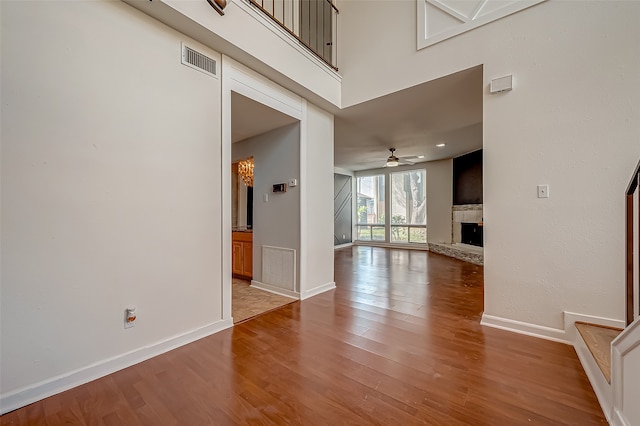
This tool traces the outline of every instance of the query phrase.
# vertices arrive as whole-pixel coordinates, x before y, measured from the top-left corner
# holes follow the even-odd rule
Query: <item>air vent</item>
[[[213,59],[191,48],[183,43],[182,46],[182,64],[186,65],[190,67],[217,78],[217,62]]]

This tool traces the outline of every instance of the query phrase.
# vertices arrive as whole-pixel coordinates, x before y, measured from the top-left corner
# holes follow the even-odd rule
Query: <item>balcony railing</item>
[[[337,16],[339,12],[331,0],[247,0],[253,5],[267,15],[276,23],[295,38],[304,46],[324,62],[335,70],[338,70],[337,61],[337,31],[338,23]]]

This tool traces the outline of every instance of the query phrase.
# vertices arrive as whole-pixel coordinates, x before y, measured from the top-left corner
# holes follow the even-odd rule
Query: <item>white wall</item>
[[[332,231],[325,235],[327,223],[331,231],[333,224],[333,116],[329,113],[233,60],[225,56],[223,66],[223,132],[223,193],[223,206],[230,202],[231,126],[231,92],[235,92],[298,120],[300,124],[299,137],[299,156],[295,161],[299,168],[299,176],[289,174],[287,178],[274,183],[286,182],[290,179],[298,177],[298,186],[290,189],[299,193],[299,250],[298,255],[299,293],[291,295],[305,298],[333,288],[333,258]],[[226,251],[223,255],[223,267],[229,270],[223,272],[223,276],[230,276],[230,257]],[[224,299],[230,301],[230,283],[224,281],[223,286]],[[227,225],[230,233],[230,214],[228,219],[223,217],[223,227]],[[226,243],[227,233],[223,228],[223,247]],[[230,213],[230,209],[223,208],[223,216]]]
[[[229,0],[224,16],[220,16],[204,1],[162,0],[147,1],[125,0],[133,6],[140,9],[170,26],[235,59],[295,93],[321,106],[325,109],[340,105],[341,89],[339,74],[326,66],[310,52],[262,13],[242,0]]]
[[[278,183],[286,183],[292,178],[300,179],[300,124],[294,124],[236,143],[232,144],[232,161],[236,161],[253,156],[254,160],[253,245],[253,280],[262,281],[262,245],[295,249],[297,254],[296,263],[296,282],[300,284],[300,191],[298,187],[287,188],[286,193],[272,193],[272,185]],[[264,202],[263,197],[265,193],[269,197],[268,202]]]
[[[302,263],[301,278],[301,298],[305,298],[334,287],[333,220],[333,203],[329,201],[334,199],[333,171],[334,121],[333,115],[307,102],[306,117],[306,125],[302,127],[307,137],[301,152],[302,171],[300,184],[303,191],[301,210]]]
[[[255,162],[254,195],[254,223],[253,280],[262,282],[262,254],[261,247],[265,245],[295,249],[297,254],[296,261],[296,292],[304,299],[333,287],[333,204],[327,201],[333,199],[333,115],[307,102],[303,107],[304,113],[301,123],[288,126],[236,143],[232,145],[232,161],[253,156]],[[292,179],[297,179],[298,186],[288,187],[286,193],[272,193],[272,184],[287,183]],[[263,202],[264,194],[268,194],[269,202]]]
[[[636,378],[640,377],[640,322],[638,319],[626,328],[612,343],[611,354],[611,387],[613,391],[613,404],[610,424],[618,426],[640,424],[640,408],[637,403],[640,392],[640,381]]]
[[[343,79],[343,107],[477,65],[484,64],[484,152],[485,314],[557,329],[563,329],[563,310],[614,319],[624,318],[624,190],[640,154],[638,131],[640,124],[640,52],[636,46],[640,35],[640,2],[568,2],[552,0],[416,52],[415,45],[415,18],[416,2],[387,1],[341,3],[340,41]],[[486,93],[491,79],[509,74],[514,74],[514,91],[496,95]],[[536,184],[550,184],[550,199],[536,199]]]
[[[122,2],[2,2],[2,189],[1,387],[3,411],[48,393],[81,381],[95,372],[82,376],[85,367],[101,365],[123,356],[134,363],[139,350],[150,357],[150,347],[186,333],[212,332],[230,324],[221,321],[220,106],[220,81],[180,64],[180,42],[187,39]],[[124,309],[130,305],[138,306],[137,326],[127,330],[123,329]],[[219,60],[216,52],[204,51]]]
[[[426,180],[427,186],[427,241],[433,243],[451,243],[452,237],[452,215],[453,181],[453,159],[446,159],[446,160],[427,162],[427,176]]]
[[[90,2],[2,2],[2,166],[1,411],[10,410],[106,374],[231,325],[230,298],[230,90],[234,90],[302,120],[303,124],[282,130],[286,141],[296,141],[291,151],[282,152],[280,144],[267,155],[291,157],[292,170],[272,169],[272,173],[287,173],[264,180],[285,181],[299,175],[314,181],[300,186],[314,193],[308,214],[287,221],[287,231],[277,237],[294,237],[305,263],[299,269],[306,297],[331,287],[333,275],[331,232],[320,238],[320,230],[332,222],[333,116],[225,57],[227,84],[223,97],[221,81],[180,64],[180,43],[186,41],[222,64],[222,57],[121,2]],[[138,310],[137,326],[124,331],[124,308],[134,305]],[[301,188],[286,193],[299,210]],[[290,246],[278,239],[273,245]],[[307,249],[303,234],[311,241]]]
[[[623,378],[623,401],[624,413],[629,425],[632,425],[640,423],[640,408],[637,403],[637,398],[640,393],[640,381],[636,379],[640,376],[640,346],[636,345],[634,349],[630,350],[623,360],[623,367],[626,374]]]

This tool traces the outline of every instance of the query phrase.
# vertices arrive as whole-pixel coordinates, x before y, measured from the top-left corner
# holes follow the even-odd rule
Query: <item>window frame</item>
[[[353,241],[358,244],[375,245],[379,244],[390,245],[400,247],[428,247],[428,217],[425,211],[425,224],[396,224],[390,223],[392,208],[392,175],[398,173],[403,173],[422,170],[424,173],[424,178],[425,210],[428,206],[427,189],[427,183],[428,177],[427,168],[424,163],[420,163],[410,166],[403,166],[391,168],[373,169],[363,171],[359,171],[354,174],[356,197],[356,201],[354,204],[354,213],[355,219],[354,224]],[[384,180],[384,223],[361,223],[359,220],[358,210],[359,206],[357,199],[358,190],[360,187],[359,178],[381,176]],[[407,228],[407,241],[393,241],[393,229],[397,229],[398,227]],[[424,241],[411,241],[411,229],[424,229]],[[385,231],[384,239],[374,239],[374,228],[384,227]],[[369,235],[369,239],[361,239],[360,236],[363,232]]]
[[[355,212],[356,219],[355,224],[356,229],[354,233],[356,241],[385,242],[387,239],[388,234],[385,223],[387,215],[386,216],[387,206],[387,181],[384,173],[375,173],[361,176],[355,176],[356,195]],[[383,180],[384,187],[384,191],[382,192],[384,205],[384,212],[381,213],[385,218],[383,222],[370,223],[368,222],[361,223],[359,211],[360,207],[359,198],[361,193],[360,190],[360,178],[374,178],[376,177]],[[378,228],[382,227],[384,231],[382,240],[378,239],[374,239],[373,227]],[[360,228],[369,228],[369,239],[365,240],[360,240]],[[376,215],[379,221],[380,212],[376,210]],[[375,184],[379,186],[379,180]]]

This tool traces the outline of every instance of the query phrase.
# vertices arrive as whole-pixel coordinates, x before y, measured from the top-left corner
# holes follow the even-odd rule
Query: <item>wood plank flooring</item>
[[[295,302],[224,331],[116,373],[0,417],[0,424],[193,425],[284,425],[288,424],[321,425],[580,425],[607,424],[592,389],[572,347],[479,325],[483,304],[483,268],[434,253],[366,247],[354,247],[335,251],[336,289],[301,302]]]
[[[575,325],[590,352],[608,383],[611,383],[611,342],[623,331],[622,329],[592,324],[581,322],[576,322]]]

